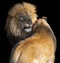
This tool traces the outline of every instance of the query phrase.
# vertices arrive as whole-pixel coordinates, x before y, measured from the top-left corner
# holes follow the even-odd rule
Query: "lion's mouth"
[[[30,27],[24,28],[24,31],[27,32],[31,32],[32,30],[32,28]]]

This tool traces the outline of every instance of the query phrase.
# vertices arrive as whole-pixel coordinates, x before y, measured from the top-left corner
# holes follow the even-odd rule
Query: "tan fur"
[[[11,55],[10,63],[54,63],[55,59],[56,43],[56,39],[54,34],[50,26],[46,21],[45,19],[41,18],[42,19],[38,19],[36,23],[34,24],[33,28],[33,32],[34,34],[30,37],[22,41],[21,41],[17,44],[16,45],[13,49]]]

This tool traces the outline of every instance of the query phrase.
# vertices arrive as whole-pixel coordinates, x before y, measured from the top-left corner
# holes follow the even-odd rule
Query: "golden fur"
[[[38,19],[36,22],[33,27],[33,35],[30,37],[26,39],[21,41],[17,44],[15,46],[12,51],[10,61],[10,63],[54,63],[55,59],[56,44],[56,38],[50,26],[46,21],[44,18],[40,18],[42,19]]]

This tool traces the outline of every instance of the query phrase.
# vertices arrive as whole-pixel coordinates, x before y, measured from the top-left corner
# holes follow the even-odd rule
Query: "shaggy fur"
[[[13,49],[11,55],[10,63],[54,63],[55,58],[56,44],[56,38],[50,26],[46,21],[44,18],[40,18],[42,19],[38,19],[34,25],[33,28],[33,35],[30,37],[22,41],[21,41],[17,44],[16,45]]]
[[[23,2],[21,5],[20,3],[16,4],[11,8],[11,10],[9,11],[8,15],[13,16],[13,17],[16,16],[17,13],[23,13],[23,14],[26,14],[27,13],[29,15],[29,17],[31,17],[33,23],[35,23],[35,21],[37,20],[37,14],[36,14],[36,6],[29,3]],[[25,12],[26,12],[26,13]]]
[[[7,35],[9,40],[10,40],[11,45],[14,45],[21,40],[27,38],[25,37],[29,37],[31,34],[32,30],[30,31],[31,32],[27,32],[26,33],[25,28],[27,29],[29,27],[32,29],[32,28],[33,22],[34,24],[37,19],[36,9],[37,8],[33,5],[29,3],[23,2],[24,3],[19,4],[21,3],[16,4],[9,10],[8,15],[6,22],[5,30],[7,31]]]

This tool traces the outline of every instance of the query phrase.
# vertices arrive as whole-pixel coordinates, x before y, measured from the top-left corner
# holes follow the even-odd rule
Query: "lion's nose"
[[[27,27],[31,26],[27,23],[24,25]]]
[[[32,24],[27,23],[26,22],[25,27],[32,27]]]

